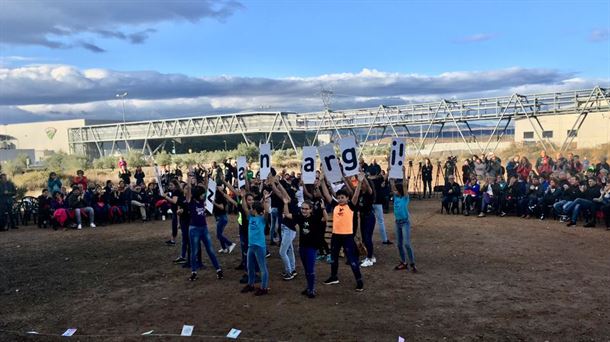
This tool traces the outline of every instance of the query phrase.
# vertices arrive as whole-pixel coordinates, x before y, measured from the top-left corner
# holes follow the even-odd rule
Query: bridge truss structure
[[[71,152],[82,153],[92,147],[102,157],[110,144],[110,154],[114,154],[121,144],[129,151],[136,141],[142,145],[141,153],[153,154],[164,146],[167,140],[197,137],[210,137],[232,135],[241,135],[247,144],[253,143],[248,135],[263,134],[269,142],[273,134],[283,134],[288,137],[293,148],[297,148],[293,135],[298,132],[311,133],[314,137],[311,145],[316,143],[321,133],[330,133],[332,137],[340,137],[350,133],[357,137],[355,130],[368,132],[360,142],[361,146],[367,143],[374,128],[382,131],[381,136],[399,136],[401,130],[410,136],[409,143],[419,154],[431,140],[432,146],[427,152],[431,153],[445,127],[454,126],[471,153],[487,153],[496,149],[510,124],[520,118],[530,123],[537,141],[548,151],[564,152],[569,147],[577,134],[569,135],[560,146],[556,146],[541,133],[545,130],[538,118],[545,116],[558,116],[578,114],[571,131],[577,132],[588,116],[610,111],[610,91],[598,86],[592,89],[525,95],[515,93],[509,96],[459,100],[443,99],[437,102],[355,109],[333,111],[327,108],[323,111],[307,113],[281,112],[255,112],[215,115],[87,126],[69,129],[68,135]],[[484,142],[478,140],[471,127],[471,123],[485,121],[494,130]],[[410,127],[426,127],[421,136],[417,139],[410,134]],[[155,146],[151,146],[152,141],[163,142]]]

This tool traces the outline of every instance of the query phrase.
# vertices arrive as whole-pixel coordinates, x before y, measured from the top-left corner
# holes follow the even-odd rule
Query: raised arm
[[[284,197],[283,200],[284,204],[283,209],[283,214],[285,218],[292,219],[293,217],[292,212],[291,214],[289,208],[290,198],[288,197]]]
[[[243,209],[245,213],[249,213],[250,212],[248,207],[247,204],[246,197],[246,193],[245,189],[240,189],[241,200],[241,204]]]
[[[402,184],[403,188],[403,192],[404,196],[408,196],[409,182],[410,179],[406,177],[406,167],[404,166],[402,167],[403,175],[403,182]]]
[[[218,186],[217,189],[216,193],[218,194],[220,192],[225,199],[234,206],[238,205],[237,204],[237,202],[230,197],[226,192],[224,192],[221,186]],[[224,208],[220,208],[221,210]]]
[[[265,214],[269,214],[271,211],[270,206],[269,199],[271,195],[272,194],[265,190],[263,192],[263,202]]]
[[[353,204],[358,203],[358,200],[363,182],[365,178],[365,175],[362,171],[358,176],[358,184],[354,192],[351,200]]]
[[[329,192],[327,186],[325,179],[323,174],[321,174],[320,179],[320,183],[319,185],[321,189],[322,194],[325,200],[329,203],[333,202],[332,201],[332,197]]]

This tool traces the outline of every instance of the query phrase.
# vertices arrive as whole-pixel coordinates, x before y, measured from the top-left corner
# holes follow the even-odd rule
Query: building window
[[[542,138],[553,138],[553,131],[543,131],[542,134]]]
[[[534,132],[530,131],[526,131],[524,132],[523,133],[523,139],[533,139],[534,137]]]
[[[579,131],[575,130],[568,130],[567,132],[567,136],[570,137],[577,137],[577,132]]]

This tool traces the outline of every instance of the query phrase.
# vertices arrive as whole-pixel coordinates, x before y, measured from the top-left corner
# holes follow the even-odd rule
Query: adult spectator
[[[455,181],[455,175],[451,175],[447,177],[447,182],[444,186],[443,192],[442,205],[448,214],[453,213],[457,213],[459,208],[459,199],[461,195],[461,190],[459,185]]]
[[[550,180],[548,188],[546,189],[542,198],[541,205],[541,214],[540,219],[543,220],[549,215],[550,210],[554,205],[556,203],[561,199],[563,191],[559,185],[558,180],[554,178]]]
[[[545,152],[544,150],[540,152],[540,157],[537,159],[536,164],[536,169],[539,175],[542,176],[548,175],[552,173],[553,167],[553,160],[549,157],[546,154],[546,150]]]
[[[610,172],[610,166],[607,162],[607,158],[606,157],[602,157],[599,159],[599,163],[596,164],[595,169],[596,174],[600,175],[599,174],[601,170],[606,170],[606,173]]]
[[[38,205],[38,217],[37,224],[39,228],[47,228],[51,220],[51,197],[49,192],[46,188],[42,190],[42,194],[37,197]]]
[[[521,158],[517,167],[517,173],[523,180],[527,180],[532,170],[532,166],[528,159],[525,156],[521,157]]]
[[[359,162],[360,168],[361,171],[365,173],[365,174],[369,172],[369,165],[365,162],[364,158],[360,158]]]
[[[130,184],[131,172],[125,167],[126,168],[121,168],[119,171],[119,177],[127,186]]]
[[[73,185],[82,185],[83,189],[87,189],[87,185],[88,181],[86,176],[84,176],[84,171],[82,170],[78,170],[77,173],[76,177],[74,177],[73,181]]]
[[[519,164],[519,156],[515,156],[508,162],[505,169],[507,174],[507,178],[509,179],[512,177],[517,177],[517,168]]]
[[[381,171],[381,166],[378,164],[376,159],[373,159],[371,164],[368,167],[368,174],[372,176],[380,175],[382,170]]]
[[[466,159],[463,164],[462,167],[462,178],[463,184],[466,184],[470,179],[471,173],[475,172],[473,171],[471,163],[469,159]]]
[[[601,189],[597,183],[595,178],[589,178],[586,185],[582,183],[580,187],[581,195],[572,202],[565,210],[567,214],[571,214],[571,218],[567,225],[569,227],[575,225],[581,211],[589,211],[594,214],[596,208],[596,204],[592,199],[598,198],[600,193]],[[588,222],[585,223],[584,227],[595,227],[595,219],[594,215],[589,215],[588,218]]]
[[[51,172],[48,179],[47,183],[47,187],[50,193],[53,194],[56,192],[61,192],[62,190],[62,183],[61,181],[55,172]]]
[[[92,207],[86,205],[83,194],[79,186],[73,186],[70,194],[67,199],[68,207],[69,209],[74,211],[75,217],[76,217],[77,229],[82,229],[82,218],[83,212],[89,219],[91,229],[96,227],[94,221],[94,211]]]
[[[500,191],[499,185],[496,183],[496,179],[492,177],[487,177],[486,182],[481,188],[481,210],[478,217],[485,217],[489,207],[491,205],[498,214],[499,205]]]
[[[142,221],[147,221],[148,203],[149,203],[146,192],[141,185],[136,185],[131,193],[131,205],[139,209]]]
[[[476,175],[478,180],[483,180],[485,176],[486,168],[486,166],[479,157],[476,157],[474,163],[474,171]]]
[[[134,173],[134,177],[136,181],[136,185],[142,186],[146,185],[144,183],[145,175],[144,171],[143,171],[141,166],[137,166],[135,171]]]
[[[471,174],[469,179],[465,182],[463,194],[464,198],[463,211],[465,216],[469,216],[471,211],[476,210],[476,204],[478,203],[480,196],[480,185],[477,178],[476,174]]]
[[[374,197],[375,195],[373,206],[375,219],[379,229],[382,241],[382,243],[387,245],[392,244],[387,235],[385,224],[384,215],[384,211],[383,207],[385,200],[386,192],[384,188],[388,179],[380,173],[378,174],[372,174],[368,177],[369,181],[369,184],[371,184],[374,190]],[[368,169],[374,172],[376,171],[374,166],[377,165],[375,160],[373,160],[373,164]]]
[[[428,198],[430,198],[432,194],[432,182],[433,166],[429,158],[426,158],[423,165],[422,166],[421,171],[423,183],[423,193],[424,199],[426,196],[426,191],[428,191]]]
[[[16,193],[16,188],[13,182],[7,179],[7,175],[3,173],[0,176],[0,230],[17,229],[16,220],[15,214],[13,210],[14,200]]]
[[[568,167],[568,159],[564,158],[561,152],[556,153],[556,158],[554,163],[553,170],[555,172],[566,171]]]

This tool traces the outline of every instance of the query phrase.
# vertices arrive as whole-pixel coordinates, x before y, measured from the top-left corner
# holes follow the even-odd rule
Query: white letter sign
[[[318,147],[318,149],[325,177],[330,183],[341,182],[342,178],[340,167],[336,156],[333,144],[328,144]]]
[[[247,165],[246,158],[245,156],[241,156],[237,158],[237,172],[238,184],[238,188],[241,188],[245,186],[246,182],[246,169]]]
[[[403,140],[397,138],[393,138],[391,145],[391,152],[389,162],[391,167],[390,171],[389,178],[396,179],[403,179],[403,170],[404,162],[406,151],[406,146]]]
[[[217,185],[215,181],[210,178],[208,181],[208,187],[206,197],[205,206],[209,213],[212,214],[213,212],[215,198],[217,187]]]
[[[359,165],[356,151],[357,147],[355,137],[351,136],[352,137],[346,137],[339,140],[339,145],[341,153],[341,160],[342,164],[343,172],[346,177],[353,176],[359,174]]]
[[[267,178],[271,170],[271,147],[269,143],[265,143],[267,144],[260,144],[259,151],[260,149],[260,156],[259,160],[260,170],[260,179],[263,180]]]
[[[316,177],[316,166],[315,166],[317,154],[317,150],[315,146],[304,146],[303,150],[302,175],[302,179],[304,184],[314,184]]]

